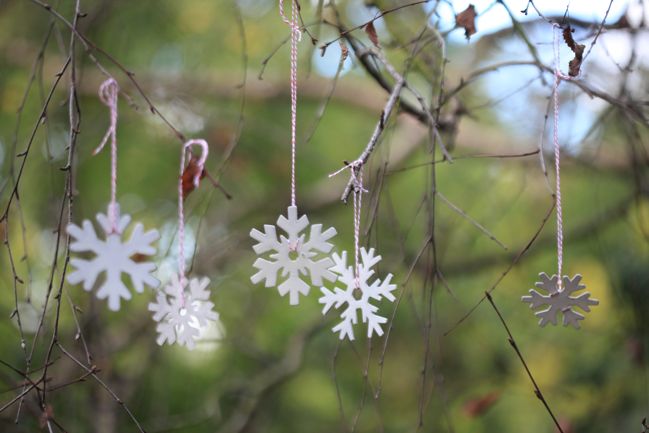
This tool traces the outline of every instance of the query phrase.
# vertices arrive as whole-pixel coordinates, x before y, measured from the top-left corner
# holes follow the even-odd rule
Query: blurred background
[[[0,0],[0,264],[0,431],[146,432],[555,432],[641,432],[649,407],[647,292],[649,284],[649,236],[646,2],[627,0],[579,2],[475,1],[475,28],[454,19],[470,5],[464,1],[301,1],[303,32],[299,55],[297,201],[312,222],[337,227],[336,252],[353,249],[352,207],[339,201],[349,175],[327,176],[359,156],[370,138],[395,82],[385,63],[405,75],[408,84],[364,170],[367,190],[362,209],[361,242],[383,256],[376,275],[394,274],[397,301],[378,304],[389,321],[384,337],[364,338],[364,328],[357,324],[355,342],[341,341],[331,330],[339,318],[335,310],[322,317],[318,287],[295,308],[275,290],[250,283],[254,256],[249,230],[273,223],[289,204],[290,162],[289,32],[274,0],[50,0]],[[96,92],[108,72],[121,86],[118,131],[118,200],[123,211],[160,232],[156,275],[165,283],[177,268],[177,180],[182,136],[209,141],[208,177],[187,198],[186,248],[191,276],[207,276],[220,322],[206,330],[196,350],[155,344],[155,325],[146,306],[156,295],[149,288],[113,313],[91,293],[62,281],[68,254],[64,226],[105,212],[110,192],[108,150],[92,156],[108,125],[108,112]],[[543,272],[556,273],[552,140],[553,31],[550,22],[569,23],[586,54],[579,79],[560,84],[560,128],[565,236],[565,274],[578,274],[600,304],[587,314],[580,330],[558,326],[539,327],[532,311],[520,301]],[[487,290],[557,420],[556,424],[540,400],[494,307],[483,298]],[[575,55],[561,41],[562,70]],[[380,47],[371,41],[371,21]]]

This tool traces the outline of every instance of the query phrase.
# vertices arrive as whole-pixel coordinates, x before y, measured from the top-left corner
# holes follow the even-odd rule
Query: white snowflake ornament
[[[358,278],[355,274],[353,265],[347,266],[347,252],[343,252],[341,256],[333,254],[334,265],[331,269],[338,277],[338,281],[346,287],[342,289],[335,287],[333,292],[324,287],[320,288],[323,295],[318,302],[324,305],[321,313],[325,314],[333,307],[338,309],[346,304],[341,315],[342,321],[331,329],[335,332],[339,332],[340,339],[348,338],[354,340],[353,326],[358,322],[358,313],[360,309],[362,322],[367,324],[367,337],[370,338],[374,332],[379,336],[383,335],[382,324],[386,323],[387,319],[377,314],[378,308],[369,301],[374,300],[379,301],[384,298],[392,302],[396,299],[392,293],[396,288],[396,284],[391,284],[392,274],[388,274],[384,280],[374,279],[370,284],[369,280],[376,273],[372,268],[381,260],[381,256],[375,256],[373,248],[368,251],[361,247],[361,262],[358,268]]]
[[[274,287],[280,279],[281,283],[277,287],[281,297],[289,293],[289,301],[291,305],[298,305],[300,294],[307,295],[311,286],[303,279],[308,273],[312,284],[319,286],[323,284],[323,280],[333,281],[337,278],[329,269],[333,264],[331,258],[327,255],[334,246],[328,241],[337,234],[335,228],[329,228],[322,233],[322,224],[311,224],[308,240],[303,232],[310,225],[307,216],[303,215],[298,218],[297,206],[288,206],[287,217],[280,215],[277,221],[277,226],[284,231],[286,235],[277,235],[276,225],[264,225],[264,232],[252,228],[250,236],[258,242],[252,247],[259,256],[271,252],[268,256],[270,260],[260,257],[252,265],[259,271],[250,278],[254,284],[264,281],[266,287]]]
[[[207,287],[211,281],[207,278],[196,278],[186,279],[181,283],[179,276],[174,274],[169,284],[157,293],[156,301],[149,304],[148,309],[153,313],[153,319],[158,323],[156,330],[158,334],[157,343],[162,346],[165,342],[171,345],[177,343],[182,346],[186,346],[190,350],[194,349],[196,341],[201,337],[203,331],[207,328],[210,321],[218,321],[219,315],[213,310],[214,304],[209,300],[210,292]]]
[[[580,326],[579,321],[584,319],[584,316],[574,309],[577,307],[585,312],[590,312],[590,306],[598,305],[599,301],[595,299],[590,299],[590,292],[585,292],[577,296],[570,296],[576,292],[585,289],[585,285],[580,284],[582,276],[578,274],[574,276],[572,280],[567,276],[563,276],[562,281],[562,288],[559,287],[557,275],[553,275],[550,279],[546,273],[540,273],[540,277],[541,281],[536,283],[536,287],[545,291],[547,295],[542,294],[533,289],[529,290],[530,295],[521,297],[523,302],[529,303],[532,310],[547,305],[547,308],[535,312],[535,315],[540,318],[539,324],[542,328],[549,323],[557,325],[558,313],[562,313],[564,326],[570,325],[579,330]]]
[[[68,282],[72,284],[83,283],[84,290],[91,291],[100,274],[104,273],[105,277],[101,282],[96,293],[98,299],[107,299],[109,309],[116,311],[120,309],[120,300],[130,300],[132,295],[122,279],[122,274],[126,274],[130,279],[136,291],[142,293],[145,285],[155,288],[159,286],[159,281],[150,274],[157,268],[154,264],[146,262],[136,262],[133,256],[138,255],[150,256],[156,254],[156,249],[151,244],[160,237],[156,229],[145,232],[141,223],[136,224],[128,240],[123,240],[122,236],[131,221],[129,214],[120,215],[119,205],[115,204],[114,212],[115,218],[115,227],[114,231],[108,216],[112,213],[110,204],[107,214],[98,213],[96,218],[105,235],[105,240],[98,237],[92,224],[89,220],[84,220],[81,227],[74,224],[68,224],[67,231],[73,239],[70,245],[70,250],[74,252],[88,252],[94,254],[94,258],[89,260],[77,258],[71,259],[70,263],[75,268],[67,277]]]

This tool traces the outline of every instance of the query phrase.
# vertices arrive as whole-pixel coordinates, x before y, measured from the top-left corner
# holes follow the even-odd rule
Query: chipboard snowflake
[[[100,274],[105,274],[99,285],[96,295],[99,299],[107,299],[109,308],[114,311],[119,310],[121,299],[128,300],[133,296],[124,283],[122,274],[126,274],[130,279],[136,291],[142,293],[145,285],[155,288],[159,286],[159,281],[150,274],[156,269],[154,264],[145,262],[141,263],[133,259],[135,255],[148,256],[156,254],[156,249],[151,244],[160,237],[156,229],[145,232],[141,223],[136,224],[128,240],[123,240],[122,235],[131,222],[131,218],[128,214],[120,215],[119,205],[115,204],[115,227],[114,231],[109,218],[110,212],[110,204],[107,214],[98,213],[96,217],[99,224],[105,235],[104,240],[98,237],[92,224],[89,220],[84,220],[81,227],[74,224],[68,225],[67,231],[73,239],[70,245],[70,250],[74,252],[87,252],[95,255],[89,260],[78,258],[71,259],[70,263],[75,268],[67,277],[68,282],[72,284],[83,283],[83,289],[90,292],[97,281]]]
[[[157,322],[156,330],[158,334],[157,343],[162,346],[165,342],[169,344],[177,343],[191,350],[195,347],[196,340],[200,338],[203,330],[207,328],[209,321],[218,321],[219,315],[213,310],[214,304],[209,300],[210,292],[207,287],[211,281],[207,278],[199,278],[184,279],[182,284],[178,275],[174,274],[169,284],[157,293],[156,301],[149,304],[147,309],[154,313],[153,320]]]
[[[333,256],[334,265],[331,269],[338,277],[338,281],[346,287],[342,289],[336,287],[331,291],[324,287],[320,288],[323,295],[318,302],[324,304],[322,314],[326,313],[333,307],[338,309],[345,305],[344,309],[341,315],[342,321],[332,328],[333,332],[338,332],[341,340],[348,336],[349,340],[354,340],[353,326],[358,322],[358,313],[360,309],[362,322],[367,324],[367,337],[370,338],[374,332],[379,336],[383,335],[382,324],[386,323],[387,319],[377,314],[378,308],[369,301],[374,300],[379,301],[385,298],[392,302],[396,299],[392,293],[397,287],[391,283],[392,274],[388,274],[384,280],[374,279],[370,284],[369,279],[376,273],[372,268],[381,260],[381,256],[375,256],[373,248],[368,251],[361,247],[361,260],[358,271],[358,278],[355,277],[354,266],[347,266],[347,253],[343,251],[342,256],[335,254]]]
[[[564,326],[570,325],[579,330],[580,326],[579,321],[585,317],[574,308],[576,307],[586,312],[590,312],[590,306],[598,305],[599,301],[595,299],[590,299],[590,292],[585,292],[577,296],[571,296],[576,292],[585,289],[585,285],[580,284],[582,276],[577,273],[572,280],[567,276],[563,276],[562,283],[562,288],[559,287],[557,275],[553,275],[550,279],[546,273],[540,273],[540,282],[535,283],[536,287],[548,293],[542,294],[531,288],[529,292],[531,295],[522,297],[522,301],[530,304],[530,308],[535,310],[546,305],[548,307],[535,312],[535,315],[540,318],[539,324],[542,328],[549,323],[557,326],[558,314],[562,313]]]
[[[334,264],[327,255],[334,246],[328,241],[337,234],[335,228],[329,228],[322,233],[322,224],[311,224],[308,241],[304,232],[309,225],[308,217],[304,215],[298,218],[297,206],[288,206],[287,217],[280,215],[277,221],[277,227],[284,231],[286,235],[277,235],[276,225],[264,225],[264,232],[252,228],[250,236],[258,242],[252,247],[259,256],[268,253],[269,260],[260,256],[252,265],[259,271],[250,278],[254,284],[264,281],[266,287],[275,287],[279,279],[283,281],[277,287],[281,296],[289,295],[289,301],[291,305],[299,304],[299,296],[308,294],[311,286],[303,279],[308,274],[313,285],[319,286],[323,284],[323,280],[334,281],[337,277],[328,269]]]

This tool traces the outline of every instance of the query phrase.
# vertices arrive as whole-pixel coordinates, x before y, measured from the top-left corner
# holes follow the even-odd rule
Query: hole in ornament
[[[300,256],[299,252],[295,249],[290,249],[288,255],[289,259],[294,261],[298,259]]]
[[[358,287],[353,290],[352,295],[353,296],[355,300],[359,300],[362,298],[363,294],[362,290]]]
[[[187,309],[185,308],[181,308],[179,312],[180,316],[183,317],[187,314]]]

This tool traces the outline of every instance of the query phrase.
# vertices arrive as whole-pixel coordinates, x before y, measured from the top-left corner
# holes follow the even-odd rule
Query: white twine
[[[562,80],[570,80],[571,77],[563,73],[560,68],[560,39],[561,27],[554,22],[553,27],[554,51],[554,74],[553,97],[553,136],[556,182],[555,192],[556,198],[556,209],[557,231],[556,235],[557,251],[557,264],[558,286],[560,290],[562,286],[563,250],[563,220],[560,171],[560,159],[561,155],[560,151],[559,132],[559,108],[560,108],[558,88]]]
[[[110,114],[110,124],[102,140],[97,148],[93,151],[93,155],[97,154],[103,149],[109,138],[111,142],[111,173],[110,180],[111,198],[108,213],[109,222],[112,234],[118,232],[117,221],[117,205],[116,198],[117,176],[117,148],[116,133],[118,113],[117,108],[118,103],[119,85],[111,76],[101,84],[98,93],[100,101],[109,108]]]
[[[364,163],[362,159],[358,159],[348,164],[344,167],[329,175],[330,178],[337,175],[347,169],[350,169],[350,176],[353,187],[353,210],[354,232],[354,268],[356,288],[360,288],[360,281],[359,276],[360,272],[359,249],[360,251],[360,228],[361,220],[362,194],[368,191],[363,188],[363,167]]]
[[[291,16],[290,21],[286,16],[284,10],[284,0],[279,0],[279,10],[282,20],[291,28],[290,49],[290,80],[291,102],[291,206],[296,206],[296,180],[295,176],[296,170],[296,135],[297,113],[297,71],[298,49],[298,43],[301,39],[301,32],[299,24],[299,8],[297,0],[291,0]]]

